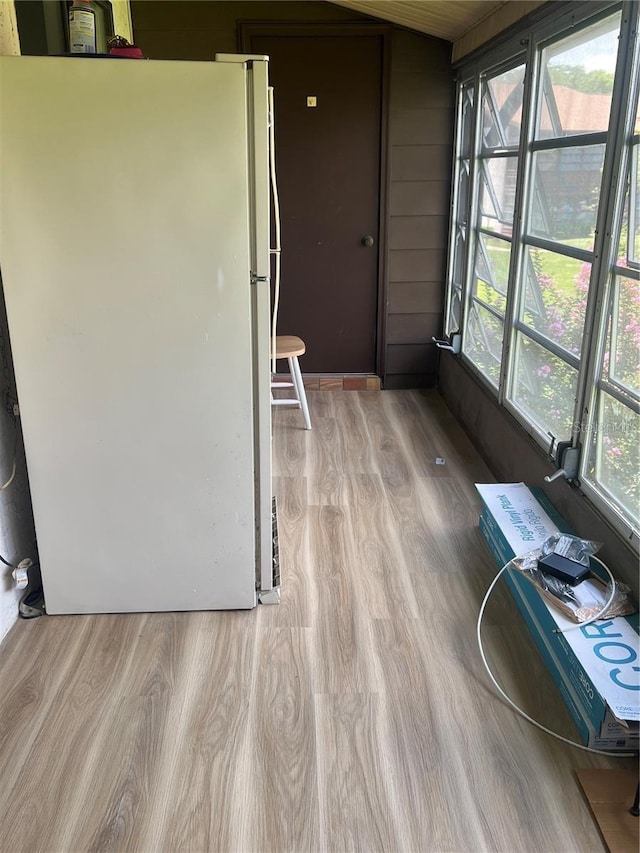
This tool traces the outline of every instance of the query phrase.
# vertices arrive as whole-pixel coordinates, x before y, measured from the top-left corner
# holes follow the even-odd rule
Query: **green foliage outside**
[[[579,356],[582,342],[591,270],[591,264],[533,248],[529,250],[539,296],[537,312],[529,295],[525,297],[525,320],[538,331]],[[589,459],[589,479],[599,482],[624,506],[640,515],[640,418],[629,408],[601,391],[595,430],[587,434],[586,425],[581,424],[583,448]],[[527,339],[521,337],[514,396],[518,404],[544,432],[549,430],[559,439],[569,439],[572,430],[577,373],[569,365]],[[614,352],[612,348],[611,321],[602,371],[604,377],[638,391],[640,387],[640,286],[633,278],[618,278],[617,321]],[[502,323],[484,311],[473,324],[478,345],[470,354],[481,369],[497,384],[503,333]],[[504,298],[485,282],[477,280],[476,293],[483,301],[499,310],[504,311]],[[490,258],[496,257],[501,268],[508,269],[509,249],[507,244]]]
[[[598,69],[590,71],[581,66],[571,65],[549,65],[548,69],[552,83],[557,86],[564,86],[581,92],[588,93],[611,94],[614,76],[613,72]]]

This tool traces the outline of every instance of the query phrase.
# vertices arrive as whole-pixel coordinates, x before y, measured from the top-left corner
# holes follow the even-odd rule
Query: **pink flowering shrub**
[[[582,350],[591,265],[535,249],[529,249],[536,282],[526,288],[524,318],[526,323],[584,361],[590,355]],[[588,434],[584,423],[579,425],[583,450],[588,459],[589,479],[600,483],[620,502],[640,515],[640,417],[602,390],[597,403],[599,409]],[[518,363],[514,400],[533,420],[560,440],[567,440],[572,434],[577,378],[576,370],[525,336],[518,336]],[[620,387],[637,391],[640,387],[640,286],[632,278],[622,277],[617,282],[618,292],[615,310],[616,326],[613,335],[610,317],[601,371],[603,377]],[[475,345],[468,350],[478,366],[497,384],[499,379],[503,330],[501,321],[482,310],[478,317],[472,311],[469,328]],[[479,296],[499,310],[503,310],[502,297],[479,281]]]
[[[625,505],[637,507],[640,499],[640,420],[631,410],[603,392],[600,396],[600,410],[590,435],[582,433],[584,452],[589,454],[591,479],[597,479]],[[527,353],[520,366],[521,381],[518,387],[519,402],[559,439],[569,439],[572,430],[577,372],[564,362],[537,345],[526,343],[523,348]],[[532,258],[545,311],[534,318],[533,327],[579,357],[581,352],[591,265],[585,262],[573,279],[571,287],[561,286],[542,268],[544,261],[534,250]],[[619,278],[618,282],[617,321],[614,336],[610,317],[602,370],[603,376],[618,385],[639,391],[640,383],[640,289],[637,282],[629,278]]]
[[[592,449],[591,470],[624,505],[633,509],[636,515],[640,517],[640,418],[627,407],[608,395],[602,393],[599,417],[601,433],[601,444],[599,464],[596,468],[597,447]],[[632,279],[623,277],[618,279],[619,286],[617,331],[612,336],[612,324],[610,319],[602,374],[616,385],[638,392],[640,388],[640,285]]]

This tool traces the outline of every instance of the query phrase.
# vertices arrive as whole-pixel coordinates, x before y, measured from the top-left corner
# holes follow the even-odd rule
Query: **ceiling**
[[[427,34],[453,42],[497,9],[506,5],[506,0],[499,2],[495,0],[350,0],[342,1],[335,4]]]

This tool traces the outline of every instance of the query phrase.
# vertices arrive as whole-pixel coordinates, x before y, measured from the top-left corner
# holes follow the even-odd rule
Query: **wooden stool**
[[[294,388],[295,399],[276,399],[271,394],[271,402],[273,406],[282,405],[295,406],[302,409],[306,429],[311,430],[311,424],[306,395],[299,364],[298,357],[305,353],[306,348],[303,340],[296,336],[276,336],[276,346],[275,359],[279,360],[284,358],[288,360],[291,382],[272,381],[271,388]]]

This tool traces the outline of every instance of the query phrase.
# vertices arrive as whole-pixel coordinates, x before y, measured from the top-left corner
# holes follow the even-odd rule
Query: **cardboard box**
[[[579,627],[540,595],[536,585],[514,567],[505,572],[505,579],[532,635],[571,713],[583,743],[597,749],[626,751],[638,748],[640,711],[640,664],[638,652],[638,614],[628,617],[618,617]],[[480,529],[498,565],[503,566],[513,558],[535,549],[554,531],[573,532],[540,490],[532,490],[521,484],[476,485],[484,504],[480,519]]]

